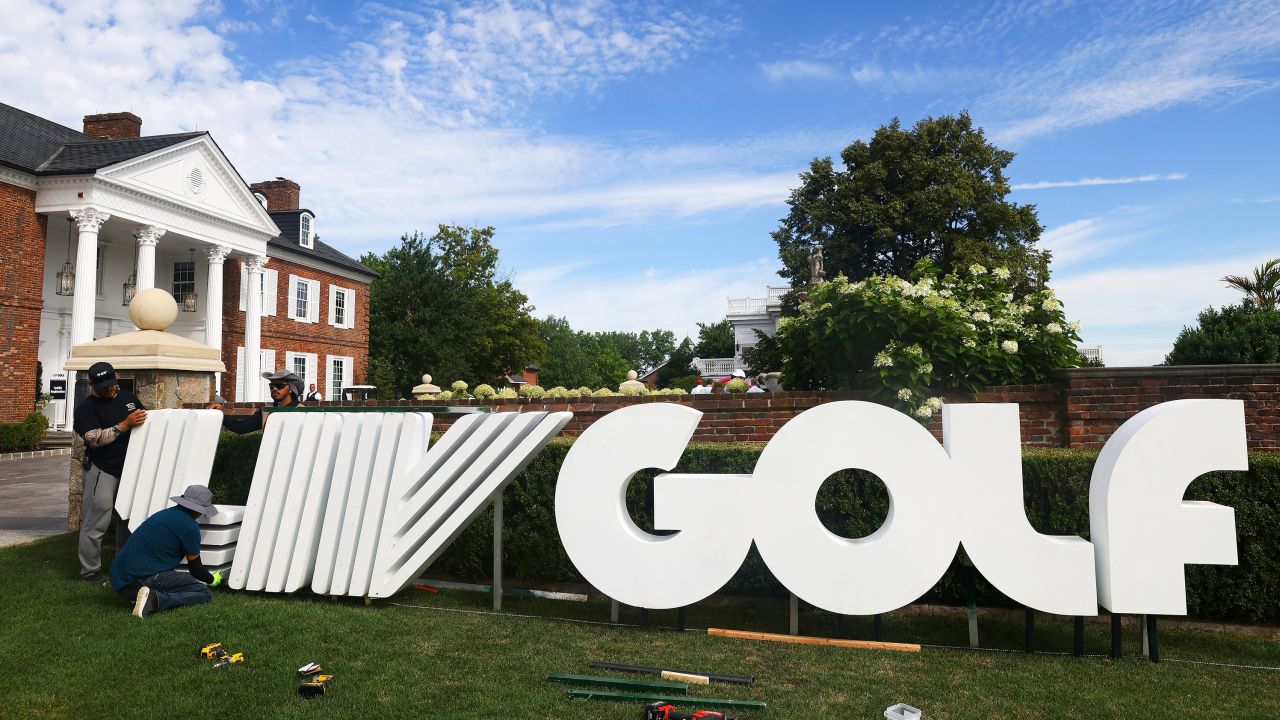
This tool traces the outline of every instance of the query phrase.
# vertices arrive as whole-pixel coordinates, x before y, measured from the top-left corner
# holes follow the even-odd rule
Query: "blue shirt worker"
[[[212,598],[211,588],[222,584],[221,572],[210,573],[202,564],[200,554],[201,538],[197,519],[218,512],[212,503],[212,493],[206,486],[190,485],[181,496],[171,497],[176,506],[155,513],[140,525],[111,566],[111,587],[133,605],[133,615],[142,619],[153,613],[183,606],[208,603]],[[185,556],[189,574],[174,570]]]
[[[82,478],[82,518],[78,547],[81,580],[102,584],[101,555],[102,540],[111,522],[119,483],[132,429],[144,424],[147,414],[145,408],[135,395],[119,388],[116,371],[108,362],[93,363],[87,372],[92,391],[87,399],[75,407],[73,429],[84,440],[86,452]],[[120,553],[128,539],[127,524],[117,517],[116,551]]]

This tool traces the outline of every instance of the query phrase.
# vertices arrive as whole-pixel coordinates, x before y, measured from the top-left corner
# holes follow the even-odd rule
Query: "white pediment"
[[[274,236],[279,232],[269,216],[217,146],[207,134],[100,170],[96,176],[126,187]]]

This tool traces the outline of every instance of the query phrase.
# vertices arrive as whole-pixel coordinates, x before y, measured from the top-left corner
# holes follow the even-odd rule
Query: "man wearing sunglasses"
[[[112,520],[119,478],[122,473],[132,428],[143,425],[147,416],[146,410],[136,396],[119,388],[117,375],[112,365],[106,362],[93,363],[87,372],[92,394],[85,401],[77,404],[74,412],[73,429],[84,441],[86,454],[83,465],[82,486],[82,517],[78,550],[81,580],[102,585],[106,578],[101,574],[101,554],[102,540]],[[129,536],[127,523],[117,517],[116,528],[116,553],[121,552]]]
[[[305,386],[303,380],[293,372],[278,370],[280,371],[262,373],[262,377],[268,380],[273,408],[301,406],[300,398],[303,394]],[[267,415],[260,408],[251,415],[224,415],[223,427],[229,431],[241,434],[262,430],[265,424]],[[223,409],[220,403],[212,403],[210,409]]]

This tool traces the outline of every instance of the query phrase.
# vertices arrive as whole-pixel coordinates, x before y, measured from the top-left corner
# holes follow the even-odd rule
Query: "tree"
[[[602,342],[612,345],[626,361],[630,369],[643,374],[660,364],[675,350],[675,337],[672,331],[659,329],[652,331],[646,330],[639,333],[612,331],[596,334]]]
[[[1280,362],[1280,311],[1255,305],[1248,300],[1239,305],[1228,306],[1218,310],[1211,307],[1199,313],[1197,327],[1184,327],[1164,361],[1166,365],[1243,364],[1266,364]]]
[[[694,349],[695,356],[699,358],[718,358],[733,357],[735,353],[734,331],[732,325],[727,319],[712,323],[697,323],[699,329],[698,340]]]
[[[673,380],[690,376],[692,362],[696,355],[693,342],[687,335],[671,353],[666,363],[658,371],[656,380],[658,387],[663,388],[672,387]]]
[[[1277,302],[1280,297],[1280,258],[1275,258],[1254,269],[1252,278],[1233,275],[1229,275],[1221,279],[1227,285],[1241,291],[1255,307],[1267,309],[1275,309]]]
[[[461,378],[473,383],[488,381],[540,357],[545,349],[527,297],[499,272],[499,253],[492,243],[494,229],[440,225],[430,238],[417,233],[403,235],[399,245],[378,256],[368,252],[360,261],[381,275],[370,286],[370,328],[369,373],[375,384],[391,396],[400,397],[427,371],[444,383]]]
[[[783,366],[784,359],[781,344],[778,339],[759,330],[755,330],[756,338],[756,345],[743,351],[743,360],[747,366],[747,373],[754,376],[765,373],[779,371]]]
[[[1048,281],[1050,252],[1034,248],[1042,232],[1034,205],[1018,205],[1005,199],[1011,189],[1003,172],[1015,155],[991,145],[967,114],[924,119],[905,131],[897,118],[877,131],[870,142],[855,141],[842,151],[843,170],[836,170],[830,157],[814,160],[789,198],[790,212],[773,234],[784,267],[779,273],[797,286],[811,283],[808,255],[815,244],[823,245],[825,275],[829,280],[842,273],[852,281],[880,274],[908,278],[917,262],[926,258],[944,274],[976,264],[1007,268],[1012,274],[1014,291],[1019,295],[1042,287]]]

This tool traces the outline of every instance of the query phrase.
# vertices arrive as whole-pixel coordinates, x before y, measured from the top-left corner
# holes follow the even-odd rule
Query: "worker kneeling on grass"
[[[209,603],[213,597],[210,588],[220,585],[222,579],[221,573],[209,573],[203,566],[200,556],[201,537],[197,518],[217,513],[208,487],[191,485],[179,496],[171,498],[177,505],[154,514],[141,524],[112,564],[110,571],[112,588],[133,605],[133,614],[141,619],[153,613],[187,605]],[[175,571],[183,556],[187,559],[189,574]]]

